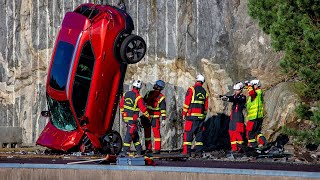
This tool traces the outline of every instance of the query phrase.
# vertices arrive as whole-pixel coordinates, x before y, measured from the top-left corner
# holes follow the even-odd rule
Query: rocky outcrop
[[[265,101],[265,106],[266,117],[264,123],[264,128],[266,131],[266,137],[273,137],[278,134],[279,134],[279,131],[283,126],[296,121],[298,119],[295,115],[294,109],[295,109],[299,101],[299,97],[294,93],[291,91],[295,88],[293,87],[293,83],[287,82],[283,82],[285,83],[281,83],[274,87],[270,89],[264,94],[264,98],[268,100]]]
[[[265,91],[266,112],[267,116],[264,128],[271,135],[278,130],[281,125],[294,119],[292,109],[295,105],[295,95],[283,84],[276,85],[283,79],[279,71],[278,61],[282,55],[271,50],[269,37],[262,32],[247,14],[247,1],[234,0],[230,1],[208,0],[195,1],[189,0],[152,0],[148,1],[134,0],[126,1],[127,9],[135,22],[135,29],[133,33],[142,36],[146,41],[148,48],[146,56],[141,62],[128,68],[125,83],[129,84],[134,79],[142,79],[146,84],[146,88],[143,89],[142,94],[151,88],[155,80],[162,79],[166,81],[167,85],[164,91],[167,99],[168,124],[161,130],[163,135],[163,147],[167,149],[180,148],[182,143],[183,123],[181,119],[181,113],[185,92],[194,82],[196,74],[201,73],[206,77],[205,89],[210,93],[210,104],[207,125],[207,141],[209,145],[216,145],[218,135],[226,134],[223,129],[228,119],[229,105],[213,97],[219,94],[231,94],[231,87],[234,82],[255,78],[261,79],[263,87],[275,86]],[[0,126],[22,127],[22,140],[24,144],[33,144],[46,123],[39,115],[41,110],[46,109],[45,94],[45,85],[47,69],[57,31],[65,12],[72,10],[85,0],[43,1],[35,1],[29,0],[19,1],[0,1],[0,14],[2,18],[0,22]]]

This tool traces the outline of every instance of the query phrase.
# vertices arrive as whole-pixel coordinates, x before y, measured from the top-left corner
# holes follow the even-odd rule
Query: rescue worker
[[[151,120],[151,124],[147,122],[143,122],[143,124],[145,132],[145,137],[146,153],[151,152],[152,152],[151,133],[151,126],[152,128],[154,139],[154,154],[159,154],[161,149],[161,143],[160,124],[164,126],[166,122],[165,123],[166,117],[166,105],[165,96],[160,92],[164,89],[165,85],[165,82],[161,80],[157,80],[152,88],[155,89],[150,91],[145,95],[144,100],[146,103],[148,111],[150,115]],[[160,117],[162,121],[161,124],[160,122]]]
[[[258,80],[253,80],[248,83],[246,88],[248,92],[249,97],[248,98],[246,106],[247,110],[247,118],[248,120],[246,128],[247,133],[248,145],[249,147],[256,148],[258,147],[258,143],[263,146],[267,145],[267,140],[261,132],[264,114],[263,103],[263,96],[262,91],[260,88],[260,81]]]
[[[147,108],[143,99],[140,95],[139,92],[143,83],[139,80],[135,80],[133,83],[133,87],[131,91],[126,92],[121,99],[120,104],[120,111],[122,115],[123,120],[126,124],[127,129],[124,140],[123,147],[123,154],[127,154],[130,150],[131,145],[131,141],[133,141],[133,143],[136,149],[138,155],[142,155],[142,148],[141,144],[139,140],[139,135],[137,129],[137,120],[139,116],[139,111],[141,111],[144,115],[146,117],[150,120],[149,112],[148,114]]]
[[[219,96],[222,100],[226,101],[233,102],[233,104],[231,110],[229,128],[229,132],[231,148],[232,152],[239,152],[241,149],[241,144],[243,144],[244,124],[244,116],[242,112],[245,107],[246,102],[246,98],[242,93],[243,84],[241,82],[236,84],[233,87],[234,91],[234,95],[230,96]]]
[[[196,83],[192,86],[188,88],[186,95],[182,114],[185,121],[184,133],[183,140],[184,140],[183,147],[183,154],[190,156],[191,154],[191,148],[194,134],[195,135],[196,147],[196,156],[202,156],[203,142],[204,121],[206,117],[208,106],[208,94],[202,86],[205,81],[204,77],[200,73],[196,78]]]

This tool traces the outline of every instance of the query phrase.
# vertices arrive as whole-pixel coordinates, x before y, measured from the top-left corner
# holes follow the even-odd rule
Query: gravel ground
[[[170,153],[164,152],[160,155],[152,155],[157,166],[193,167],[222,168],[249,169],[272,170],[302,171],[309,172],[320,172],[320,168],[319,161],[313,159],[311,162],[305,159],[296,157],[289,154],[282,154],[282,156],[274,156],[272,159],[270,156],[248,157],[243,154],[232,154],[221,151],[214,151],[212,152],[204,153],[202,158],[192,158],[194,157],[187,158],[176,152]],[[92,153],[94,152],[84,153],[76,152],[68,154],[55,153],[45,148],[24,148],[0,149],[0,163],[19,163],[48,164],[65,164],[73,162],[104,158],[106,156]],[[94,162],[83,163],[85,164],[115,164],[115,162],[101,161]]]

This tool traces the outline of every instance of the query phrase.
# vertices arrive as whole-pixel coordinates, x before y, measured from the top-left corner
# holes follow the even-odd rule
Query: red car
[[[49,121],[35,144],[47,147],[54,150],[65,151],[74,151],[99,150],[105,153],[112,153],[116,154],[120,152],[122,147],[122,140],[120,134],[112,129],[113,123],[115,116],[126,70],[128,64],[136,63],[144,57],[146,50],[146,46],[145,42],[141,37],[130,34],[134,28],[132,19],[126,12],[114,6],[94,4],[82,4],[72,12],[66,13],[56,40],[48,73],[46,87],[48,111],[41,111],[42,116],[49,118]]]

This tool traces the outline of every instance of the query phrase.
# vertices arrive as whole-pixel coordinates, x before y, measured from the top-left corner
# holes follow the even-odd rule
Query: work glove
[[[161,125],[163,128],[166,124],[166,121],[164,120],[161,121]]]
[[[228,101],[228,97],[224,96],[223,96],[220,98],[224,101]]]

